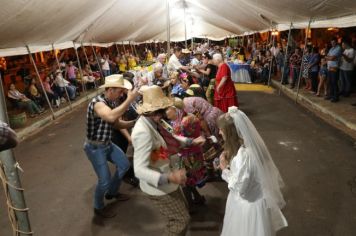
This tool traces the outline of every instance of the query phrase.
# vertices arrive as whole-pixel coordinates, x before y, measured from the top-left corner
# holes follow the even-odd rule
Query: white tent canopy
[[[73,41],[88,44],[92,43],[104,45],[111,45],[114,41],[119,43],[123,41],[144,42],[149,40],[162,41],[167,41],[166,0],[133,0],[129,1],[125,0],[73,0],[69,1],[47,0],[1,0],[0,15],[0,56],[27,54],[25,45],[29,45],[32,52],[51,50],[52,44],[58,49],[73,47]],[[185,39],[185,22],[187,27],[187,38],[196,37],[218,40],[231,36],[267,30],[271,28],[272,23],[278,30],[283,30],[289,27],[290,22],[293,21],[294,27],[301,28],[306,27],[310,18],[314,18],[311,27],[345,27],[356,26],[356,0],[350,0],[218,0],[169,0],[170,10],[170,28],[172,41],[181,41]],[[184,22],[184,7],[186,12],[186,17]]]

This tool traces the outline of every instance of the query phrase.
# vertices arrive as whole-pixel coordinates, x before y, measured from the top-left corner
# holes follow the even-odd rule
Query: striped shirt
[[[111,102],[106,99],[105,100],[104,93],[93,98],[91,102],[89,103],[87,111],[87,139],[92,141],[96,141],[107,142],[111,140],[112,132],[112,128],[113,128],[112,124],[104,120],[97,115],[94,110],[94,107],[97,102],[102,102],[112,109],[119,105],[115,102]]]

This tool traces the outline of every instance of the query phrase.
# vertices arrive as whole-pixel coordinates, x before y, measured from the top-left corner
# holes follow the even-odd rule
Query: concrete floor
[[[289,227],[280,231],[277,236],[329,236],[347,236],[356,235],[356,171],[356,152],[352,139],[328,125],[321,120],[284,97],[269,93],[252,91],[240,92],[238,97],[242,108],[255,124],[266,143],[286,183],[284,194],[287,204],[284,213],[289,223]],[[85,106],[81,106],[72,113],[58,120],[54,124],[20,144],[15,150],[15,155],[25,172],[21,175],[27,203],[30,208],[30,217],[35,235],[47,236],[66,235],[70,236],[107,235],[162,235],[164,220],[140,191],[124,183],[121,190],[132,195],[130,201],[113,204],[113,208],[119,213],[115,218],[103,221],[92,217],[92,200],[96,177],[93,170],[82,149],[85,133]],[[201,190],[207,199],[207,203],[193,218],[189,235],[219,235],[223,218],[227,191],[225,183],[210,183]],[[12,235],[5,206],[4,195],[0,193],[0,235]]]

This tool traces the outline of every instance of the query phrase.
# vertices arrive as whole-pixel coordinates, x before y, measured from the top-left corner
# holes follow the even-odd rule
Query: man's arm
[[[125,113],[128,107],[136,98],[139,94],[137,89],[135,88],[134,90],[130,91],[128,91],[127,98],[121,105],[113,109],[112,109],[102,102],[97,102],[94,106],[94,110],[99,117],[108,122],[113,123],[120,117]]]
[[[127,121],[120,119],[119,119],[115,121],[114,128],[120,130],[125,130],[129,128],[132,128],[135,124],[136,120]]]

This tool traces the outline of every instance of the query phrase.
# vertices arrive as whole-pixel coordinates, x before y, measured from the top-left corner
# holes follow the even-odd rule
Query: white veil
[[[251,159],[257,167],[257,171],[259,179],[261,183],[263,194],[265,198],[270,209],[279,210],[285,206],[285,202],[282,194],[280,189],[284,186],[284,184],[279,172],[273,161],[271,156],[264,142],[255,127],[250,120],[245,114],[236,107],[229,107],[228,114],[233,118],[235,126],[239,135],[243,140],[244,146],[251,151]]]

